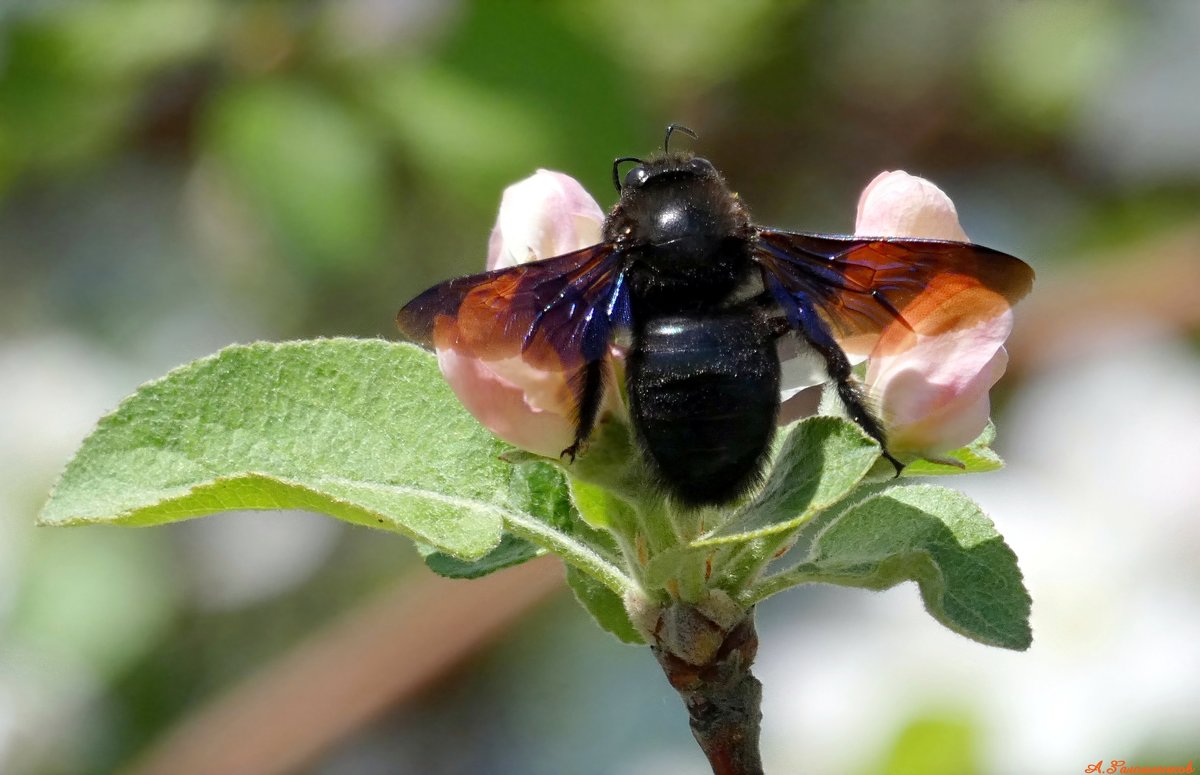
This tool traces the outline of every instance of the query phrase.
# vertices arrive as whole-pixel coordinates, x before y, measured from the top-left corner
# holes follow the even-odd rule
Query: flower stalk
[[[714,775],[760,775],[763,771],[759,747],[762,685],[750,672],[759,645],[752,610],[748,610],[732,627],[723,627],[693,605],[677,604],[669,609],[662,628],[651,647],[670,684],[679,694],[687,710],[693,735],[708,759]]]

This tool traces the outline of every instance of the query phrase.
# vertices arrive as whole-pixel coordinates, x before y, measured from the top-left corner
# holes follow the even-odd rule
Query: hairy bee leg
[[[810,309],[802,307],[799,314],[800,325],[797,330],[800,336],[822,356],[829,376],[836,386],[837,392],[850,417],[870,436],[880,444],[883,457],[895,467],[897,478],[901,473],[905,465],[892,455],[888,449],[886,434],[882,424],[868,408],[860,387],[854,378],[850,362],[841,347],[837,344],[824,321]]]
[[[605,380],[604,359],[589,362],[582,367],[573,382],[572,389],[578,399],[574,440],[570,447],[563,450],[560,456],[567,457],[569,462],[573,462],[594,429],[604,394]]]
[[[894,466],[896,478],[900,476],[905,465],[890,453],[887,446],[886,434],[881,424],[865,405],[860,387],[854,380],[853,375],[848,373],[845,378],[835,378],[839,397],[851,418],[870,436],[880,444],[883,457]],[[840,349],[841,359],[846,360]]]

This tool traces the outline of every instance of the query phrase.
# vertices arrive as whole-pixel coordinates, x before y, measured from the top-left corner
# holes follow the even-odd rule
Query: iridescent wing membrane
[[[586,367],[602,363],[615,332],[630,327],[630,304],[621,255],[611,244],[602,243],[561,256],[447,281],[421,294],[400,310],[396,318],[399,328],[410,340],[429,347],[454,350],[466,356],[486,360],[498,360],[518,356],[540,370],[561,373],[578,411],[590,387],[585,377]]]
[[[980,245],[952,241],[824,235],[760,229],[753,253],[763,267],[767,288],[782,307],[794,329],[809,333],[815,327],[831,334],[844,351],[860,354],[894,354],[914,345],[918,336],[933,336],[999,317],[1031,290],[1034,271],[1020,259]],[[811,317],[817,312],[827,328]]]

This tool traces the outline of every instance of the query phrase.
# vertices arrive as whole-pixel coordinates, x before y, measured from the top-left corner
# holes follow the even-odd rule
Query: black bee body
[[[606,220],[605,238],[619,247],[628,244],[628,273],[633,323],[626,369],[626,384],[635,435],[648,463],[670,495],[687,505],[715,504],[735,498],[755,485],[774,432],[779,406],[780,365],[774,342],[782,326],[770,324],[761,299],[761,273],[750,252],[755,232],[743,207],[708,161],[684,156],[668,156],[642,164],[627,175],[620,201]]]
[[[742,494],[756,484],[774,433],[779,408],[780,366],[772,334],[758,311],[735,307],[727,310],[697,310],[683,314],[656,316],[636,327],[625,371],[633,427],[643,454],[665,489],[675,498],[686,505],[720,504]]]

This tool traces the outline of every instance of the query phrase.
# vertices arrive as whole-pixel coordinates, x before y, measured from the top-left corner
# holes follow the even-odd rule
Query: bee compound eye
[[[637,188],[644,184],[649,177],[649,174],[645,167],[639,165],[629,170],[625,176],[623,186],[627,188]]]
[[[688,170],[699,176],[708,176],[716,173],[715,167],[707,159],[700,157],[694,157],[688,163]]]

